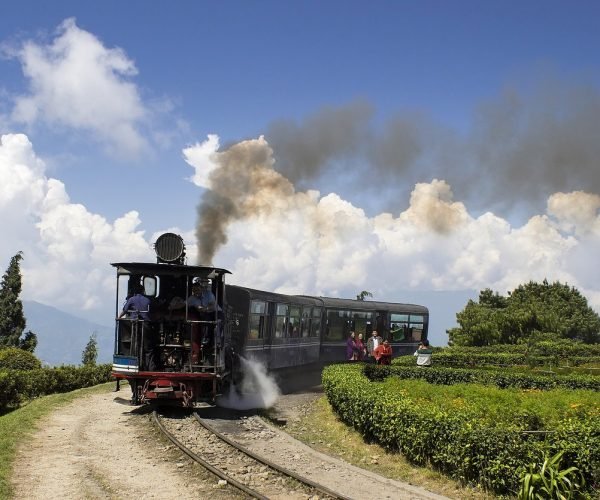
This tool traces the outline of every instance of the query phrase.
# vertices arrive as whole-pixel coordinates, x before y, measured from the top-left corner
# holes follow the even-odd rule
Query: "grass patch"
[[[72,392],[45,396],[34,400],[22,407],[4,415],[0,416],[0,499],[12,498],[12,490],[10,479],[18,447],[26,443],[38,428],[40,420],[56,409],[63,406],[84,395],[106,392],[114,388],[114,381],[89,388],[76,390]]]
[[[339,420],[325,397],[321,397],[310,409],[307,413],[302,415],[298,421],[289,421],[284,429],[297,439],[317,450],[326,454],[340,458],[354,465],[392,479],[405,482],[422,487],[430,491],[453,498],[468,500],[480,500],[497,498],[493,495],[475,488],[465,487],[443,475],[428,468],[415,466],[396,453],[389,453],[382,447],[376,444],[365,442],[361,434]]]

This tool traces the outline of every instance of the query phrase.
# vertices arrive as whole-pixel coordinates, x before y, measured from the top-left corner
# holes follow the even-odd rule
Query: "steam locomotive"
[[[395,354],[413,352],[419,341],[427,338],[429,315],[427,308],[419,305],[271,293],[224,283],[229,270],[214,267],[187,265],[184,240],[175,233],[164,233],[155,241],[156,263],[123,262],[111,264],[117,271],[115,338],[113,364],[113,376],[118,379],[127,379],[132,389],[132,403],[176,404],[190,407],[202,403],[213,403],[217,395],[225,393],[240,382],[242,375],[239,356],[260,361],[270,372],[302,370],[344,360],[346,340],[350,331],[363,334],[366,340],[374,328],[390,342]],[[146,304],[143,310],[132,308],[122,312],[123,301],[137,292],[146,299],[131,304]]]

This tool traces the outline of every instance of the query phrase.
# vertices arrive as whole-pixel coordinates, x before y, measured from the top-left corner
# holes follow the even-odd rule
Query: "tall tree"
[[[97,339],[97,335],[95,331],[91,336],[82,354],[82,364],[86,366],[92,366],[96,364],[97,356],[98,352]]]
[[[21,292],[22,286],[20,268],[20,262],[23,258],[22,252],[18,252],[15,256],[12,257],[8,268],[2,278],[0,285],[0,347],[19,347],[32,352],[35,348],[37,344],[37,338],[35,334],[30,331],[26,333],[24,339],[20,340],[26,325],[22,303],[19,297]]]
[[[478,302],[470,300],[463,311],[457,313],[458,327],[448,330],[450,343],[454,345],[480,346],[496,344],[512,344],[526,341],[534,335],[545,334],[556,339],[566,339],[579,340],[589,343],[600,342],[600,316],[589,307],[586,299],[576,288],[557,282],[551,284],[545,279],[542,283],[531,282],[521,285],[504,297],[488,289],[481,291]]]

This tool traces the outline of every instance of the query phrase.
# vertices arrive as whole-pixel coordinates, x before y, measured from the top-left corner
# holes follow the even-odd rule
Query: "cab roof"
[[[111,263],[111,266],[116,267],[118,275],[138,274],[164,276],[176,276],[199,277],[214,279],[216,278],[221,279],[226,274],[231,274],[229,270],[208,266],[192,266],[175,264],[126,262],[128,263]]]

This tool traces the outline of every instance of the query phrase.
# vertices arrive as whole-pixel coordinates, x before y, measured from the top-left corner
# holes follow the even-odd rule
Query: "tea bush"
[[[471,367],[494,366],[500,367],[513,366],[562,366],[566,365],[571,366],[579,366],[593,363],[600,364],[600,356],[572,356],[561,358],[556,356],[532,355],[524,353],[506,352],[480,352],[480,348],[474,348],[469,352],[463,352],[464,347],[459,350],[453,348],[434,353],[433,358],[436,365],[458,367]],[[406,356],[399,356],[391,362],[395,365],[414,365],[415,361],[412,355]]]
[[[368,439],[377,441],[388,449],[400,452],[415,463],[432,466],[463,482],[477,484],[499,493],[517,492],[520,477],[527,471],[527,467],[545,453],[553,454],[562,450],[568,463],[579,468],[589,486],[600,484],[600,394],[581,390],[525,391],[513,389],[505,390],[473,384],[449,386],[431,385],[423,381],[388,379],[383,382],[372,382],[364,376],[360,365],[332,365],[323,371],[323,384],[328,400],[341,419],[354,427]]]
[[[366,364],[364,368],[364,373],[371,381],[380,381],[391,375],[404,379],[421,379],[433,384],[448,385],[459,383],[476,383],[486,385],[494,385],[500,388],[507,388],[511,387],[525,389],[549,390],[558,388],[581,389],[600,391],[600,377],[589,375],[567,375],[526,373],[503,370],[493,370],[439,367],[435,366],[424,368],[413,366],[381,366]]]

